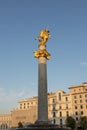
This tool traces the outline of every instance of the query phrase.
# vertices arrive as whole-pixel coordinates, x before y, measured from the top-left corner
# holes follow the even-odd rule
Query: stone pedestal
[[[37,125],[33,124],[35,125],[30,125],[29,127],[25,128],[18,128],[15,130],[69,130],[65,128],[58,128],[58,125],[54,125],[50,124],[51,125],[45,124],[41,125]]]

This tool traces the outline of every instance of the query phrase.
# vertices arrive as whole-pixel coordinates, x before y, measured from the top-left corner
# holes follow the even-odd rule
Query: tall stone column
[[[37,123],[40,124],[47,124],[49,123],[48,118],[48,105],[47,90],[47,63],[46,63],[49,58],[50,60],[50,55],[46,50],[46,43],[48,40],[50,36],[49,31],[47,30],[43,30],[39,33],[41,34],[38,36],[39,43],[38,48],[40,50],[35,51],[34,54],[35,57],[38,58],[38,118]]]
[[[39,57],[38,62],[38,121],[47,121],[48,119],[48,106],[47,103],[48,105],[47,100],[47,73],[46,58],[44,57]]]
[[[36,58],[38,58],[38,117],[37,121],[33,124],[29,125],[29,127],[25,128],[26,127],[22,128],[19,128],[15,130],[64,130],[62,129],[63,128],[58,128],[58,125],[51,124],[51,123],[48,119],[48,102],[47,87],[47,62],[46,64],[47,60],[51,59],[50,58],[50,54],[47,52],[46,47],[46,43],[50,37],[50,33],[49,30],[45,29],[46,30],[42,30],[37,38],[38,38],[39,41],[38,50],[34,52],[35,59]],[[65,130],[69,130],[67,129],[63,129]]]

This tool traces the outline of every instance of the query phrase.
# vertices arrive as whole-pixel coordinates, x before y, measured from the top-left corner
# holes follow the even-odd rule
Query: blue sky
[[[37,95],[38,83],[38,59],[34,59],[33,52],[38,49],[38,41],[34,39],[39,35],[39,31],[46,28],[50,30],[51,36],[47,44],[47,50],[51,55],[51,59],[47,63],[47,68],[48,90],[50,92],[55,92],[59,89],[63,89],[67,93],[70,86],[77,85],[87,81],[87,0],[43,0],[45,1],[39,0],[1,0],[0,3],[0,113],[9,113],[12,109],[17,107],[18,101],[27,98],[32,97]]]

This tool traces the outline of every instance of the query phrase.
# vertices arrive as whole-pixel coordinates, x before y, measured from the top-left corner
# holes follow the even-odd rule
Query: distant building
[[[13,110],[12,111],[12,127],[14,127],[18,125],[18,122],[22,122],[23,126],[24,125],[28,123],[34,123],[37,119],[37,97],[32,97],[34,98],[31,98],[19,101],[19,105],[18,108],[17,108]]]
[[[8,129],[9,130],[12,126],[12,121],[11,114],[0,114],[0,130],[7,130]]]
[[[69,89],[69,93],[67,93],[59,89],[54,93],[48,93],[48,115],[49,119],[53,124],[57,124],[61,127],[65,127],[66,123],[65,121],[66,121],[67,116],[72,116],[76,121],[76,122],[78,126],[78,121],[81,116],[87,116],[87,83],[83,83],[83,84],[70,87]],[[18,107],[17,108],[12,110],[11,112],[12,113],[8,115],[2,114],[4,115],[0,115],[0,128],[2,128],[2,124],[4,125],[5,123],[5,128],[17,127],[19,122],[22,122],[23,125],[25,125],[29,123],[34,123],[37,119],[38,98],[39,97],[34,97],[32,98],[31,98],[19,101],[18,103]],[[7,127],[6,125],[7,123]]]

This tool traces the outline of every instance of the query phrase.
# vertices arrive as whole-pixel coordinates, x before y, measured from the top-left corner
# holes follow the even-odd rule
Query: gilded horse
[[[50,31],[46,29],[41,31],[39,37],[38,35],[38,39],[41,45],[47,44],[46,43],[50,37]]]

